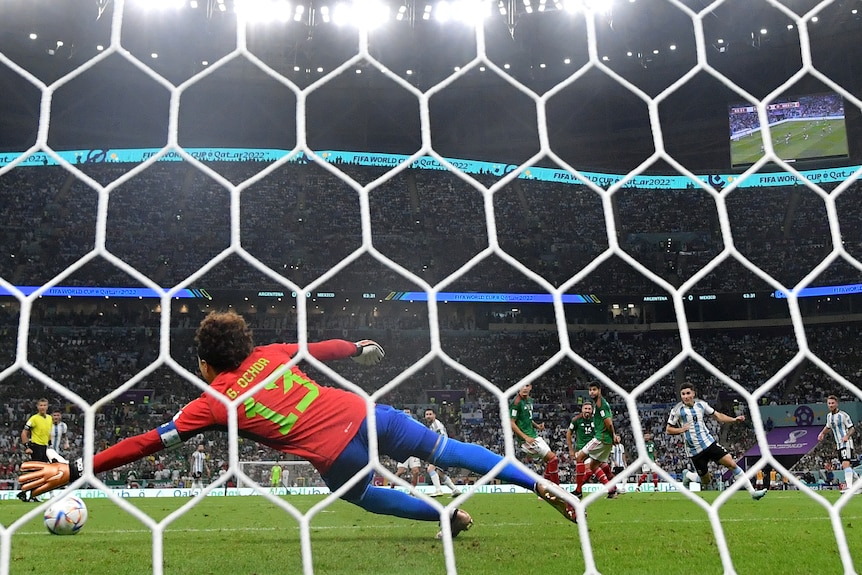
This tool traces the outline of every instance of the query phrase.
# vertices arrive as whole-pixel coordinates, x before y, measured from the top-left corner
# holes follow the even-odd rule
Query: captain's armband
[[[183,442],[177,429],[174,421],[172,420],[161,425],[156,429],[165,448],[169,450],[179,447]]]

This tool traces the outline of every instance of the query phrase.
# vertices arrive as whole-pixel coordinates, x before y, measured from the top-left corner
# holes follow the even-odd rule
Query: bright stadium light
[[[332,22],[338,26],[346,25],[350,21],[351,13],[351,9],[345,2],[339,2],[332,8]]]
[[[434,11],[434,17],[438,22],[444,23],[450,20],[452,16],[452,8],[447,0],[442,0],[437,3],[436,9]]]
[[[457,0],[452,5],[454,12],[454,19],[472,25],[478,25],[491,16],[491,4],[480,0]]]
[[[352,4],[348,4],[340,1],[332,10],[332,21],[339,26],[350,24],[354,25],[358,28],[368,30],[372,30],[378,28],[389,20],[389,15],[390,7],[377,0],[357,0]]]
[[[256,22],[261,23],[277,21],[281,22],[285,22],[289,21],[292,15],[292,8],[289,2],[285,0],[237,0],[234,5],[235,13],[243,15],[247,22]]]

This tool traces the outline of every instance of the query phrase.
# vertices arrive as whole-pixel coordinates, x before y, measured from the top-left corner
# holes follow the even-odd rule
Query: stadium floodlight
[[[292,17],[292,8],[289,2],[285,0],[236,0],[234,7],[236,13],[243,16],[247,22],[252,22],[263,23],[277,21],[282,22],[286,22]]]
[[[447,0],[443,0],[438,2],[435,10],[434,11],[434,17],[438,22],[444,23],[451,19],[452,15],[452,8]]]
[[[36,40],[38,37],[38,35],[34,33],[32,33],[28,35],[31,40]]]
[[[389,15],[390,7],[377,0],[356,0],[353,4],[349,4],[342,2],[337,3],[332,11],[332,20],[336,25],[341,26],[349,24],[361,29],[370,30],[377,29],[389,20]]]
[[[491,15],[491,4],[480,0],[457,0],[452,3],[453,19],[467,24],[473,26],[479,25]]]

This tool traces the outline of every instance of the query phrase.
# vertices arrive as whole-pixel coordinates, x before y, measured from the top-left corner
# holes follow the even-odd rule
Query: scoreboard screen
[[[734,169],[749,166],[766,154],[768,142],[777,157],[788,162],[833,158],[847,157],[849,152],[843,100],[839,94],[832,92],[782,97],[766,104],[767,130],[762,129],[757,107],[749,102],[734,102],[728,105],[731,165]]]

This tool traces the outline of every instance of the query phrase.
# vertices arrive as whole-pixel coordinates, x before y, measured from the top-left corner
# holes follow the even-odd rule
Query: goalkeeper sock
[[[419,497],[414,497],[405,492],[369,485],[361,496],[357,499],[346,499],[351,503],[373,513],[423,521],[438,521],[440,517],[439,513],[434,508]]]
[[[560,484],[559,471],[559,460],[557,456],[553,454],[552,459],[550,459],[545,466],[544,477],[553,483],[558,485]]]
[[[449,438],[445,438],[438,445],[436,450],[431,453],[429,459],[433,464],[445,468],[458,467],[468,469],[482,475],[486,474],[504,458],[481,446],[474,444],[465,443]],[[496,477],[506,482],[512,483],[531,490],[535,489],[536,480],[531,475],[510,463],[503,467],[498,473]]]

